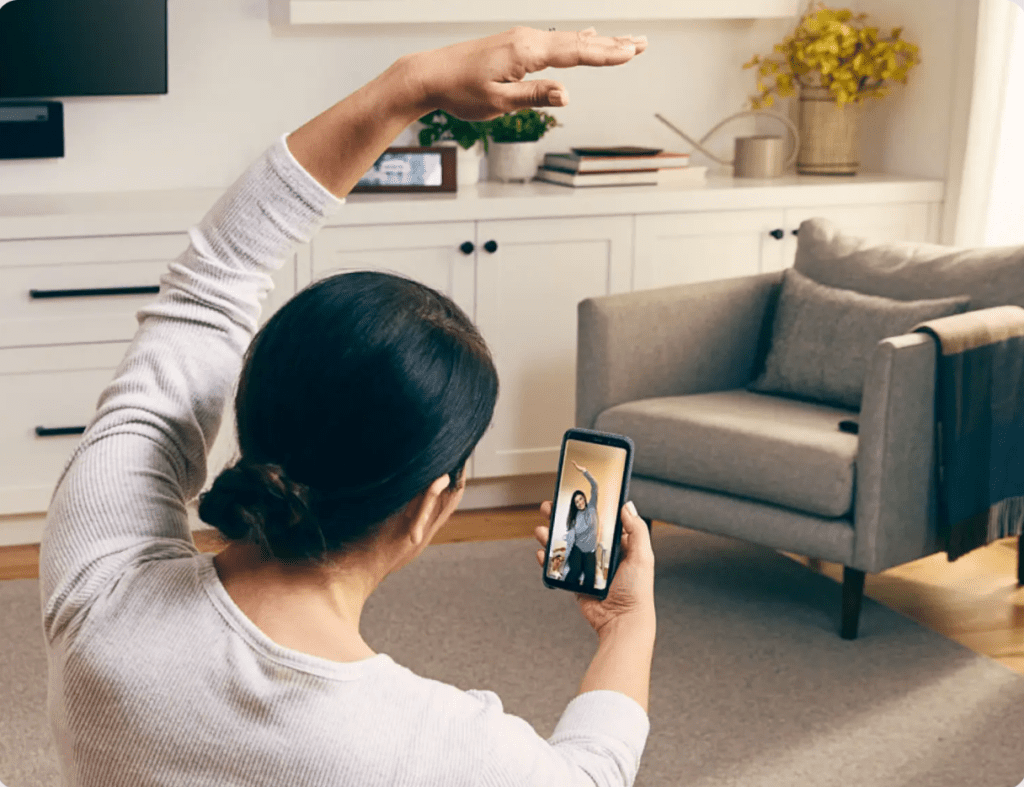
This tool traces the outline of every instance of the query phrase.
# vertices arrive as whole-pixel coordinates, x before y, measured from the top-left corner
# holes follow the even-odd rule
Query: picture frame
[[[388,147],[353,189],[351,193],[428,193],[455,192],[457,188],[456,159],[456,148],[452,146],[416,146],[402,147]]]

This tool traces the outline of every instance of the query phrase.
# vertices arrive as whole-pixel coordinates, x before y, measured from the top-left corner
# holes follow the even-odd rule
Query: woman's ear
[[[425,541],[432,537],[435,531],[434,524],[444,509],[447,498],[445,494],[450,485],[450,476],[446,474],[439,477],[422,493],[409,504],[409,521],[408,538],[415,546],[419,546]]]

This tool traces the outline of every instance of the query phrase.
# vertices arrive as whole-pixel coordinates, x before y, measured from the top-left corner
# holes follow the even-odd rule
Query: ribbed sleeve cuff
[[[561,739],[576,738],[581,734],[606,736],[626,744],[638,762],[643,752],[650,729],[650,723],[647,714],[635,700],[620,692],[608,690],[594,690],[579,695],[570,702],[563,713],[550,740],[553,745]]]
[[[328,214],[344,203],[344,199],[338,198],[317,181],[294,157],[287,144],[289,132],[281,135],[276,144],[270,149],[270,157],[272,164],[282,179],[294,187],[297,195],[318,212]]]

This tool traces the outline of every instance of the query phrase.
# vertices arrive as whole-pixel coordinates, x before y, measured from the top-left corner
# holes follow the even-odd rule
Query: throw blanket
[[[936,394],[936,453],[938,465],[938,522],[940,539],[951,562],[970,551],[998,539],[1021,534],[1024,529],[1024,309],[1017,306],[1002,306],[941,318],[920,324],[913,330],[930,334],[939,342]]]

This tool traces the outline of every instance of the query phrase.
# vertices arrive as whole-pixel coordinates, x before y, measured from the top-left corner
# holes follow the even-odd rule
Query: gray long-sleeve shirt
[[[48,513],[40,554],[40,594],[49,667],[48,712],[66,787],[308,787],[314,785],[446,785],[632,785],[649,730],[648,716],[633,699],[614,691],[590,691],[570,701],[550,739],[544,741],[525,720],[505,713],[498,697],[489,691],[466,691],[416,675],[384,654],[345,664],[277,645],[244,615],[221,584],[210,555],[198,553],[191,538],[186,507],[206,483],[206,461],[272,281],[270,275],[307,242],[341,204],[296,162],[282,136],[227,192],[190,233],[190,244],[162,277],[160,295],[138,314],[139,328],[57,486]]]
[[[565,557],[559,577],[564,580],[569,570],[569,557],[575,544],[583,553],[596,551],[598,535],[598,519],[596,510],[598,490],[597,482],[588,471],[584,471],[584,475],[590,484],[591,492],[587,506],[576,514],[574,526],[566,530],[566,546]],[[574,501],[570,501],[570,505],[575,505]]]
[[[588,471],[584,471],[584,475],[590,485],[591,492],[586,507],[577,513],[573,530],[575,531],[574,544],[584,553],[595,552],[597,544],[598,517],[597,512],[598,488],[596,481]]]

